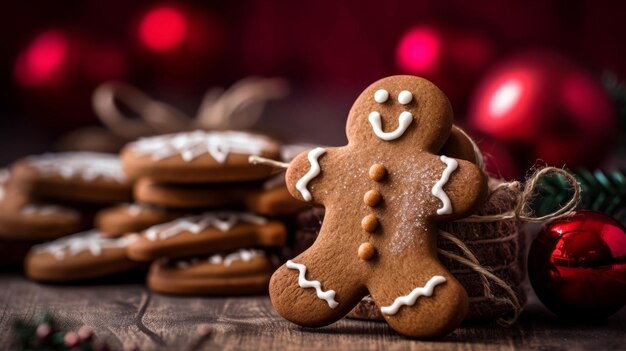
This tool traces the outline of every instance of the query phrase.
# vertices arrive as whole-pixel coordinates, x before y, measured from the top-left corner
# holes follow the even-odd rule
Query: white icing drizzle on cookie
[[[224,232],[231,230],[236,225],[242,223],[247,223],[257,225],[264,225],[267,221],[265,218],[248,213],[238,212],[208,212],[201,215],[181,218],[167,223],[161,224],[148,228],[145,232],[146,238],[152,241],[160,240],[164,240],[180,234],[186,232],[197,234],[206,229],[212,227]]]
[[[412,306],[416,303],[417,299],[421,296],[429,297],[432,296],[435,287],[440,284],[446,282],[446,279],[442,276],[437,275],[432,277],[431,277],[424,287],[418,287],[412,290],[408,295],[397,297],[394,301],[391,306],[384,306],[380,309],[383,314],[389,315],[393,315],[397,313],[402,306]]]
[[[60,238],[51,242],[35,246],[33,249],[38,252],[46,252],[50,253],[58,260],[63,260],[68,256],[73,256],[82,252],[89,251],[94,256],[98,256],[102,254],[103,250],[115,248],[125,248],[134,241],[138,239],[138,235],[128,235],[117,238],[109,238],[102,236],[98,230],[91,230]]]
[[[135,142],[129,144],[130,149],[135,153],[139,155],[150,155],[153,161],[157,161],[176,156],[180,156],[184,161],[189,162],[202,155],[207,154],[220,163],[224,163],[231,153],[260,156],[263,151],[272,150],[276,148],[273,142],[265,136],[236,131],[208,131],[196,130],[196,131],[142,138]]]
[[[449,180],[450,176],[454,170],[456,170],[458,166],[457,160],[442,155],[440,158],[441,161],[446,164],[446,168],[444,170],[440,179],[436,182],[431,191],[432,195],[433,195],[442,201],[442,207],[436,210],[438,215],[452,214],[452,206],[449,198],[443,189],[443,187]]]
[[[326,149],[318,147],[308,152],[307,157],[311,167],[307,173],[303,177],[298,180],[295,187],[301,194],[305,201],[312,201],[312,196],[310,192],[307,187],[309,182],[320,174],[321,170],[318,160],[318,158],[326,152]]]
[[[142,213],[145,208],[143,205],[136,203],[127,203],[129,204],[125,204],[126,210],[129,215],[135,217],[139,216]]]
[[[302,288],[314,288],[316,291],[317,297],[326,301],[331,309],[338,307],[338,302],[334,299],[336,292],[332,290],[323,291],[320,282],[316,280],[311,281],[306,279],[306,271],[307,269],[305,265],[293,262],[291,259],[286,262],[286,267],[290,269],[294,269],[299,271],[298,281],[298,285]]]
[[[92,152],[68,152],[66,153],[51,153],[35,156],[31,156],[26,158],[30,165],[38,171],[45,175],[58,175],[66,179],[78,178],[89,182],[97,179],[110,180],[120,182],[125,182],[126,178],[122,168],[118,155]]]
[[[197,257],[192,258],[188,260],[182,260],[176,261],[176,267],[180,269],[184,269],[189,267],[203,262],[207,262],[212,265],[222,265],[226,267],[231,266],[233,262],[238,261],[248,262],[257,257],[265,256],[265,252],[260,250],[250,249],[240,249],[225,255],[223,254],[216,254],[209,256],[206,260],[202,260]]]
[[[24,215],[34,215],[49,216],[63,214],[70,216],[79,216],[78,212],[72,209],[54,205],[42,205],[28,204],[21,208],[20,213]]]
[[[398,96],[398,102],[403,105],[405,105],[411,102],[413,98],[413,96],[411,92],[406,90],[404,90],[400,92]]]
[[[9,170],[5,169],[0,169],[0,201],[1,203],[4,199],[5,195],[5,187],[10,178],[10,174]]]
[[[389,94],[387,90],[383,89],[378,89],[374,94],[374,100],[378,103],[383,103],[387,101],[389,96]]]
[[[390,132],[383,132],[382,127],[381,116],[379,112],[374,111],[370,113],[368,119],[371,125],[376,136],[385,141],[390,141],[398,138],[402,136],[409,126],[413,120],[413,117],[411,113],[407,111],[401,113],[398,118],[399,122],[398,127],[394,131]]]

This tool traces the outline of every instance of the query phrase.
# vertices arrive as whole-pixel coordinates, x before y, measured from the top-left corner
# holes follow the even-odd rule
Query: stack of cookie
[[[253,155],[274,159],[280,158],[280,144],[266,136],[234,131],[195,131],[141,139],[126,146],[122,152],[123,167],[128,176],[136,181],[134,188],[135,201],[144,209],[149,208],[153,217],[156,209],[168,215],[186,213],[190,215],[143,230],[137,239],[129,245],[127,252],[129,258],[138,262],[152,262],[147,285],[153,290],[166,293],[215,295],[260,293],[265,291],[275,264],[270,261],[270,249],[284,246],[286,239],[286,228],[282,222],[265,217],[261,214],[277,214],[275,202],[266,200],[262,186],[270,177],[273,170],[269,166],[249,165],[248,158]],[[248,211],[247,205],[260,211]]]
[[[44,281],[64,281],[95,277],[111,273],[115,270],[115,266],[105,267],[100,261],[109,259],[104,255],[94,262],[79,254],[85,251],[91,251],[99,255],[101,251],[98,242],[106,239],[98,232],[92,231],[86,234],[73,234],[81,230],[93,227],[93,215],[103,207],[116,203],[128,201],[132,198],[132,184],[124,175],[118,155],[86,152],[71,152],[69,153],[54,153],[27,157],[16,162],[10,170],[3,173],[2,196],[0,203],[0,234],[4,239],[13,241],[6,246],[20,250],[44,241],[58,239],[50,243],[35,245],[27,255],[24,263],[26,274],[33,279]]]

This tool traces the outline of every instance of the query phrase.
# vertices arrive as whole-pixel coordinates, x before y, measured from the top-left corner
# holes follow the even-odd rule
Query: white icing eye
[[[404,90],[400,92],[398,96],[398,102],[404,105],[405,105],[411,102],[413,98],[413,97],[412,93],[406,90]]]
[[[387,101],[389,96],[389,92],[383,89],[380,89],[376,91],[374,95],[374,100],[379,103],[383,103]]]

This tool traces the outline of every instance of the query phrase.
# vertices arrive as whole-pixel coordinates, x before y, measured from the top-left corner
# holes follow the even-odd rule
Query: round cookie
[[[284,174],[279,174],[269,179],[263,186],[263,189],[248,193],[245,199],[245,205],[248,210],[252,212],[270,216],[277,216],[293,214],[311,206],[301,201],[294,199],[287,189],[284,183]]]
[[[227,251],[243,247],[275,247],[283,245],[286,239],[286,228],[282,223],[275,221],[270,221],[262,217],[248,213],[236,212],[208,212],[201,215],[186,217],[152,227],[142,232],[142,236],[128,247],[128,255],[131,259],[139,261],[151,261],[163,257],[175,258]]]
[[[249,156],[254,155],[274,159],[278,159],[280,153],[279,144],[271,138],[261,135],[235,131],[198,131],[164,135],[140,139],[127,145],[122,152],[122,158],[125,170],[130,177],[134,178],[147,177],[160,182],[183,183],[226,182],[256,180],[268,177],[272,171],[272,167],[251,165],[248,161]]]
[[[136,181],[134,188],[135,201],[156,206],[180,209],[215,208],[233,207],[242,206],[246,198],[259,188],[259,183],[253,183],[199,184],[183,184],[161,183],[149,178],[141,178]]]
[[[73,202],[100,204],[123,202],[131,200],[132,196],[131,185],[123,173],[118,155],[89,152],[69,152],[65,153],[46,154],[28,157],[17,162],[11,169],[12,176],[16,184],[21,190],[38,197]]]
[[[452,131],[452,109],[446,97],[436,86],[424,79],[412,76],[393,76],[375,82],[358,97],[349,114],[346,129],[349,145],[333,148],[317,148],[299,155],[290,164],[285,178],[290,194],[301,200],[325,206],[326,213],[319,235],[312,247],[282,266],[273,274],[270,284],[270,298],[278,313],[286,319],[303,326],[318,327],[333,323],[348,314],[369,291],[389,326],[406,337],[431,338],[449,333],[462,322],[468,311],[468,297],[464,288],[438,260],[436,242],[439,223],[465,217],[475,212],[483,202],[488,190],[486,177],[479,167],[470,162],[438,154]],[[372,189],[380,193],[382,201],[367,203],[364,195]],[[369,247],[360,250],[364,243]]]
[[[104,209],[97,213],[95,219],[95,227],[102,232],[102,236],[113,237],[117,237],[126,234],[139,232],[154,225],[170,221],[183,216],[183,213],[164,209],[157,207],[134,203],[127,203]]]
[[[136,262],[129,260],[126,256],[126,247],[137,239],[137,235],[130,235],[119,238],[105,238],[98,230],[89,230],[33,247],[25,259],[25,274],[31,279],[43,282],[64,282],[93,279],[131,270],[140,266]]]
[[[151,290],[162,293],[182,295],[220,295],[224,296],[243,295],[253,295],[266,293],[271,275],[274,271],[274,267],[265,252],[260,250],[241,249],[227,254],[216,254],[209,257],[178,260],[161,259],[152,263],[147,279],[147,285]]]
[[[70,208],[55,205],[39,204],[31,203],[29,198],[11,185],[9,172],[5,170],[0,170],[0,238],[8,240],[33,241],[50,240],[76,232],[83,228],[85,220],[80,212]]]

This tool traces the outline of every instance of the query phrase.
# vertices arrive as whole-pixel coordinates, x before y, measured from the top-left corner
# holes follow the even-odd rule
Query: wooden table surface
[[[176,297],[153,294],[137,282],[108,281],[95,284],[76,286],[42,285],[28,281],[16,273],[0,273],[0,344],[4,350],[11,337],[12,321],[16,318],[31,319],[46,310],[51,311],[65,328],[77,329],[83,325],[93,327],[99,340],[106,340],[115,349],[121,349],[123,344],[134,344],[142,350],[189,350],[192,343],[199,340],[196,331],[199,325],[208,324],[213,332],[200,349],[213,350],[313,350],[329,349],[350,350],[516,350],[520,349],[567,350],[615,350],[626,349],[626,308],[602,324],[568,324],[554,318],[532,298],[518,323],[510,328],[488,325],[465,326],[443,339],[429,342],[410,340],[397,335],[384,323],[345,319],[325,328],[309,329],[296,326],[280,318],[274,311],[268,297],[216,298]]]

